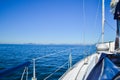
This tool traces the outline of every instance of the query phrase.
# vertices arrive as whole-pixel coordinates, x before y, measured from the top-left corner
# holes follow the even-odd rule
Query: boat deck
[[[67,71],[59,80],[82,80],[86,78],[85,76],[87,76],[96,63],[99,56],[99,54],[95,53],[91,55],[80,61]],[[92,63],[92,64],[91,65],[91,63]]]

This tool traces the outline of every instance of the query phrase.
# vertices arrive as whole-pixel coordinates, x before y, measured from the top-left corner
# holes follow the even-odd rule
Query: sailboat
[[[118,38],[116,40],[117,42],[112,41],[108,42],[104,42],[104,28],[105,16],[104,11],[105,13],[105,5],[104,7],[105,0],[102,0],[102,42],[97,44],[96,46],[97,50],[96,52],[85,58],[80,61],[79,61],[74,65],[72,67],[71,63],[72,65],[72,57],[70,53],[69,58],[69,63],[70,63],[69,67],[71,67],[58,79],[61,80],[120,80],[120,54],[119,49],[115,49],[117,48],[115,47],[119,45]],[[28,61],[15,67],[1,71],[0,72],[0,78],[1,80],[3,76],[4,77],[9,74],[10,74],[16,70],[18,70],[20,68],[26,67],[25,68],[22,75],[21,80],[23,80],[23,79],[25,72],[27,72],[26,75],[26,80],[27,80],[28,76],[28,67],[32,62],[33,64],[33,76],[31,80],[37,80],[36,73],[36,67],[35,62],[38,58],[39,59],[50,56],[56,54],[55,53],[51,54],[36,58],[31,61]],[[46,78],[43,80],[48,80],[46,79],[52,75],[53,74],[49,74],[51,75]],[[55,72],[59,70],[60,69],[62,68],[60,66],[60,68],[56,70]]]
[[[115,50],[115,45],[119,45],[118,38],[116,44],[113,40],[113,42],[104,42],[104,30],[105,14],[105,8],[104,4],[105,2],[106,1],[102,0],[102,42],[96,45],[97,51],[93,54],[87,57],[80,61],[72,67],[71,67],[61,76],[59,80],[120,80],[120,56],[119,51]]]

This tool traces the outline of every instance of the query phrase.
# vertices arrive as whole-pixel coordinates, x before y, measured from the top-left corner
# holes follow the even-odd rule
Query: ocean
[[[95,52],[96,50],[95,45],[47,45],[29,44],[0,44],[0,71],[14,67],[27,61],[31,61],[34,58],[36,58],[44,56],[46,57],[36,60],[36,74],[37,80],[44,80],[44,79],[55,71],[66,62],[68,62],[69,58],[69,55],[71,52],[72,56],[72,65],[73,65],[88,55],[89,55]],[[0,80],[21,80],[21,77],[24,70],[24,68],[21,68],[21,69],[11,72],[11,74],[7,75],[4,77],[0,78]],[[57,80],[65,73],[68,68],[68,64],[66,64],[66,65],[56,72],[50,77],[46,80]],[[28,80],[32,80],[31,79],[33,76],[33,64],[29,64],[31,65],[28,68]],[[26,72],[25,75],[23,78],[23,80],[26,80]],[[46,56],[47,55],[49,55],[50,56]],[[52,55],[49,54],[54,54]]]

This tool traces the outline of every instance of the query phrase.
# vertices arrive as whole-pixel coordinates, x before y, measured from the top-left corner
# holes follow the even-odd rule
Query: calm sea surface
[[[85,57],[87,56],[85,55],[89,55],[95,52],[96,51],[95,46],[95,45],[84,46],[82,45],[31,45],[27,44],[23,45],[19,44],[0,44],[0,70],[2,70],[10,68],[18,65],[23,63],[27,61],[31,61],[34,58],[40,57],[51,54],[55,53],[55,54],[44,58],[38,59],[36,62],[36,74],[37,80],[42,80],[52,73],[62,65],[66,62],[67,62],[69,57],[69,53],[72,53],[72,62],[73,64],[77,63],[77,62]],[[8,75],[7,76],[0,79],[1,80],[20,80],[23,72],[24,68],[18,70],[13,72],[12,74]],[[65,65],[65,66],[55,73],[49,78],[46,80],[58,80],[62,75],[68,68],[68,64]],[[31,80],[32,76],[33,76],[33,72],[32,65],[33,67],[32,63],[28,68],[28,80]],[[24,77],[24,80],[26,80],[26,77]],[[70,49],[72,50],[69,50]]]

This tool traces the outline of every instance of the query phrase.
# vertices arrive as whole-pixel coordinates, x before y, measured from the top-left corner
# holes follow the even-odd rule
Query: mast
[[[104,6],[105,0],[102,0],[102,43],[104,43],[104,28],[105,16],[105,4]]]
[[[104,5],[105,1],[106,0],[102,0],[102,44],[98,44],[97,46],[97,50],[100,51],[108,51],[109,49],[109,47],[105,44],[104,43],[104,29],[105,17],[105,3]]]

